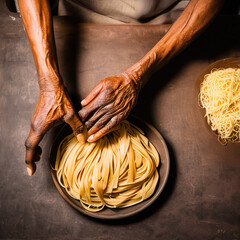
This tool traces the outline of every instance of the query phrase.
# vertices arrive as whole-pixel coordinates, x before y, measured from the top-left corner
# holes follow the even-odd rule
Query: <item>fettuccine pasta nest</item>
[[[225,69],[215,69],[211,71],[211,73],[204,76],[204,80],[200,86],[199,103],[201,107],[205,108],[206,112],[207,121],[210,126],[212,130],[218,134],[219,141],[224,144],[228,142],[240,142],[240,68],[227,68]]]
[[[67,193],[74,198],[79,200],[84,208],[90,211],[95,212],[102,210],[106,206],[110,208],[123,207],[131,206],[141,202],[151,196],[154,192],[158,182],[159,177],[157,169],[159,162],[159,155],[155,148],[140,129],[127,121],[122,121],[115,130],[93,143],[87,143],[82,144],[77,141],[76,137],[72,134],[63,139],[59,146],[56,159],[55,166],[58,181],[62,187],[66,189]]]

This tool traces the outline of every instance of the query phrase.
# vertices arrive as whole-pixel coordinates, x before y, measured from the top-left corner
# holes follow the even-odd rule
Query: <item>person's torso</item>
[[[96,18],[96,22],[101,21],[101,16],[107,20],[111,22],[111,18],[113,21],[118,21],[124,23],[143,23],[147,22],[160,23],[171,23],[173,18],[177,18],[183,10],[188,4],[189,0],[181,0],[183,1],[175,0],[62,0],[63,4],[66,9],[65,14],[59,14],[62,15],[77,15],[82,16],[83,21],[85,19],[89,22],[95,22],[94,18]],[[171,16],[175,14],[177,16]]]

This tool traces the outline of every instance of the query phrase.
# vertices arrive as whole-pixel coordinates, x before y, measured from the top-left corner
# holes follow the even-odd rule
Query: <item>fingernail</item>
[[[27,171],[29,176],[32,176],[33,172],[33,170],[29,167],[27,167]]]
[[[81,104],[84,105],[86,104],[86,100],[85,99],[81,101]]]
[[[86,139],[84,134],[79,134],[77,135],[77,139],[80,143],[84,144],[82,143],[85,143],[86,140],[84,139]]]
[[[94,137],[94,135],[92,135],[88,137],[87,141],[92,141]]]

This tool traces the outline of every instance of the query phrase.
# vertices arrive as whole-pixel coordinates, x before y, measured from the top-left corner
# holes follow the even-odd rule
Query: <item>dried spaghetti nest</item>
[[[96,142],[92,143],[87,142],[83,144],[79,143],[73,134],[69,135],[60,143],[57,154],[55,165],[55,169],[57,172],[57,179],[61,186],[65,188],[68,194],[74,198],[79,200],[84,208],[90,211],[95,212],[99,211],[106,206],[111,208],[132,206],[150,197],[154,192],[159,178],[157,168],[159,164],[159,155],[155,148],[149,141],[140,129],[127,121],[123,121],[116,129]]]
[[[225,69],[215,69],[211,71],[211,73],[204,76],[204,80],[200,86],[199,103],[201,107],[205,108],[206,112],[207,121],[210,126],[212,130],[218,134],[219,141],[224,144],[228,142],[240,142],[240,68],[227,68]]]

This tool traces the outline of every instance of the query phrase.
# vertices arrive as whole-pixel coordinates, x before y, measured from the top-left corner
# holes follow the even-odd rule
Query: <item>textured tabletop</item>
[[[130,218],[110,222],[89,218],[79,213],[67,204],[57,191],[51,179],[49,167],[49,150],[54,134],[54,130],[47,134],[41,144],[43,151],[42,159],[37,165],[37,170],[33,177],[28,177],[25,168],[24,157],[25,153],[24,142],[28,134],[31,119],[39,93],[36,73],[30,48],[21,20],[16,14],[12,17],[7,14],[0,16],[0,133],[0,239],[82,239],[86,240],[105,239],[136,239],[140,240],[153,239],[175,240],[240,239],[240,144],[232,144],[223,147],[211,132],[203,117],[204,113],[197,104],[198,88],[197,78],[207,65],[217,60],[228,57],[240,57],[240,17],[218,17],[205,33],[183,52],[153,77],[140,94],[138,103],[133,112],[156,127],[166,140],[170,152],[171,168],[168,182],[162,194],[154,204],[143,212]],[[169,25],[156,26],[136,25],[123,25],[119,26],[80,24],[66,18],[56,18],[54,24],[60,71],[77,109],[79,105],[79,100],[85,97],[100,80],[111,75],[120,73],[144,56],[165,33],[169,29]]]

